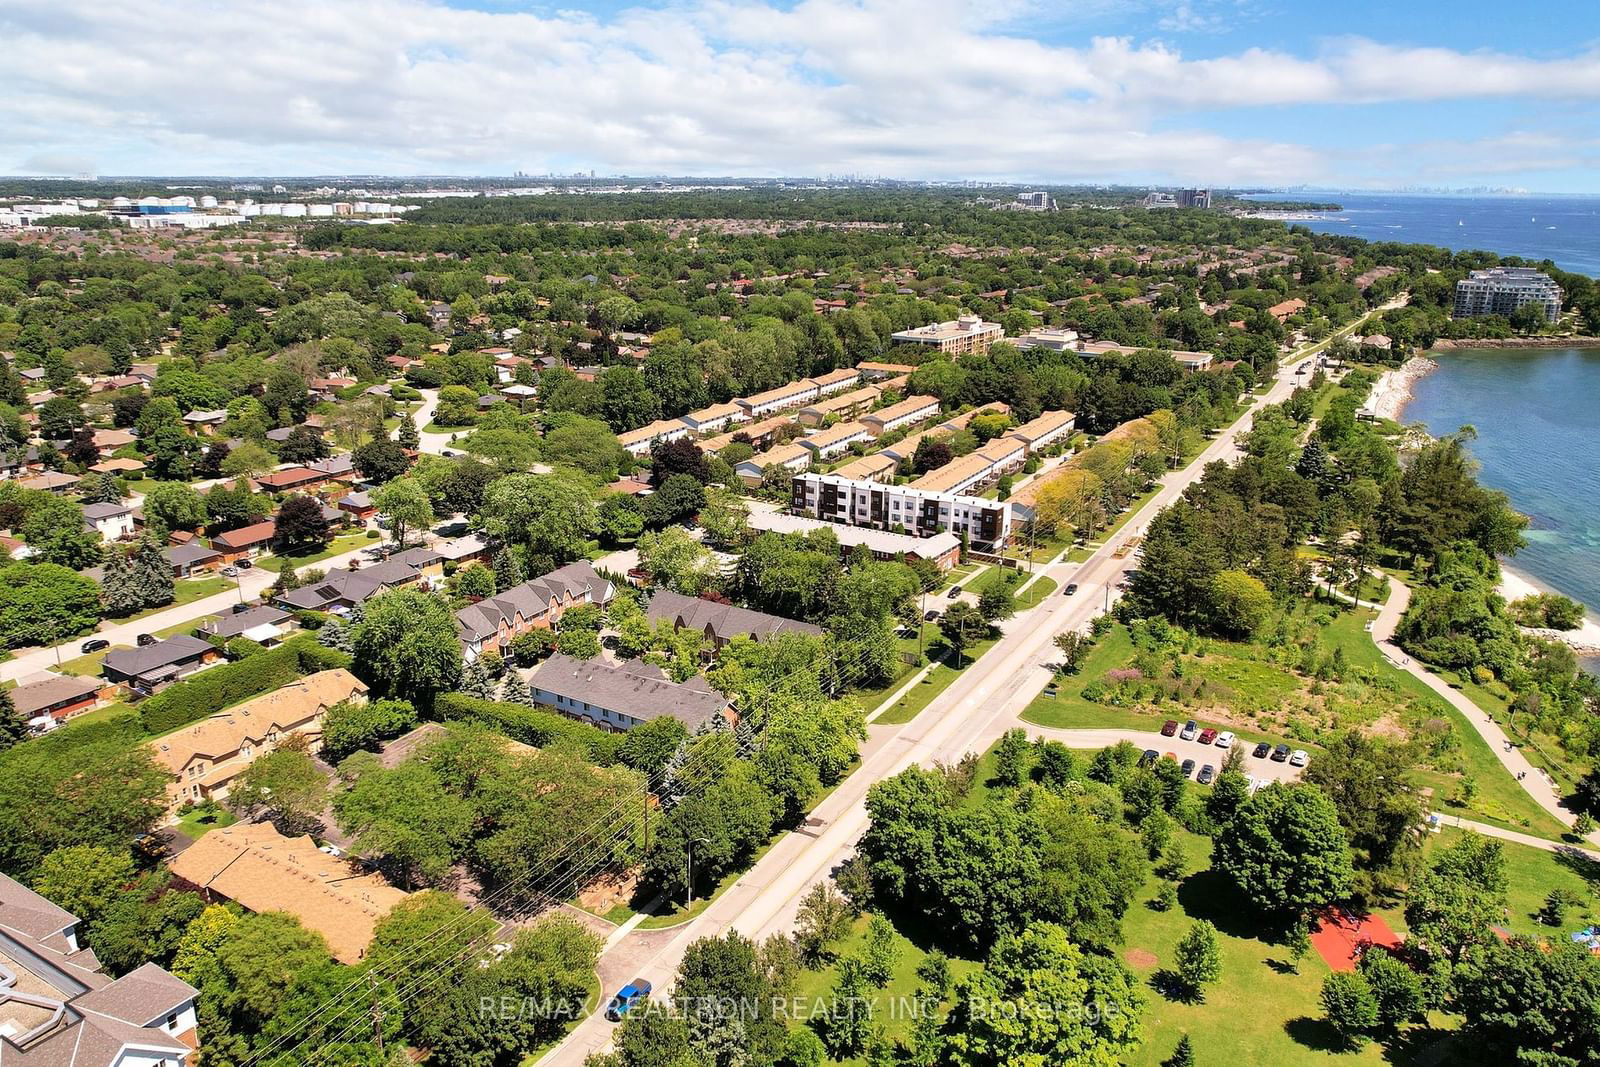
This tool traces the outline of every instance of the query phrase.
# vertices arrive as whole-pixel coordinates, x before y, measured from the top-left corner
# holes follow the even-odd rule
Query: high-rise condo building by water
[[[1563,295],[1561,288],[1547,274],[1530,268],[1514,267],[1499,267],[1474,271],[1457,283],[1453,313],[1455,319],[1491,315],[1508,315],[1528,303],[1542,307],[1547,321],[1553,322],[1558,318]]]

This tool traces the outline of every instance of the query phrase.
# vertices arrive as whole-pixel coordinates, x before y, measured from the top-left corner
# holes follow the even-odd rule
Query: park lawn
[[[233,825],[238,819],[224,808],[219,808],[215,811],[208,811],[196,807],[180,817],[175,828],[192,840],[196,840],[210,830]]]
[[[285,557],[270,555],[256,561],[255,566],[271,572],[280,572],[286,563],[293,568],[317,563],[321,561],[353,550],[366,545],[379,543],[379,539],[367,538],[367,530],[357,529],[336,536],[322,549],[316,552]]]
[[[881,989],[871,991],[867,997],[875,1026],[881,1026],[888,1041],[909,1041],[914,1021],[915,999],[921,985],[915,973],[930,952],[897,929],[894,942],[898,950],[890,981]],[[837,977],[837,962],[832,962],[816,970],[802,970],[798,977],[793,1003],[797,1008],[795,1026],[803,1025],[810,1008],[820,1001],[825,1007]],[[831,947],[836,958],[863,955],[869,915],[863,915],[856,920],[848,936]],[[980,970],[980,963],[952,956],[949,961],[952,978],[957,983]],[[855,1066],[865,1064],[863,1056],[826,1062]]]
[[[959,669],[948,654],[929,671],[926,676],[874,721],[878,724],[897,725],[909,722],[946,689],[971,665],[998,642],[999,637],[988,637],[969,646],[962,653]],[[875,691],[879,703],[906,683],[903,675],[898,681],[883,689]],[[877,703],[866,703],[869,713]],[[863,693],[864,702],[871,698]],[[936,633],[935,638],[942,640]]]
[[[1425,1062],[1441,1038],[1424,1028],[1411,1032],[1414,1039],[1388,1058],[1380,1044],[1371,1041],[1357,1051],[1335,1050],[1332,1033],[1321,1020],[1320,989],[1330,969],[1313,950],[1292,970],[1286,950],[1264,939],[1223,878],[1209,873],[1210,839],[1177,830],[1189,858],[1189,874],[1179,885],[1178,906],[1165,914],[1148,907],[1160,885],[1153,874],[1124,919],[1125,945],[1121,958],[1145,983],[1144,1045],[1127,1061],[1130,1067],[1156,1067],[1170,1054],[1181,1036],[1188,1033],[1199,1064],[1271,1064],[1278,1067],[1318,1064],[1366,1065]],[[1169,1000],[1147,984],[1160,969],[1171,966],[1176,944],[1198,919],[1208,919],[1218,928],[1223,975],[1198,1004]],[[1440,1028],[1454,1027],[1451,1018],[1434,1014],[1429,1023]]]
[[[1514,933],[1527,936],[1565,940],[1567,935],[1600,920],[1600,863],[1569,853],[1561,855],[1515,842],[1501,841],[1508,875],[1507,910],[1504,925]],[[1559,928],[1543,925],[1533,916],[1541,909],[1548,894],[1555,888],[1566,889],[1584,902],[1568,908],[1565,920]],[[1425,856],[1429,857],[1459,840],[1464,832],[1447,824],[1437,834],[1431,835],[1425,846]]]
[[[1027,589],[1012,596],[1013,608],[1019,612],[1034,608],[1057,589],[1056,582],[1047,576],[1040,575]],[[1013,568],[993,567],[968,584],[967,588],[975,594],[980,595],[1010,577],[1016,579],[1016,589],[1030,579],[1025,571]]]
[[[1066,729],[1100,727],[1117,727],[1142,728],[1152,723],[1159,725],[1160,717],[1111,708],[1085,700],[1081,694],[1088,683],[1131,659],[1133,648],[1127,627],[1118,624],[1099,639],[1083,660],[1077,673],[1056,678],[1057,696],[1038,696],[1021,714],[1026,722],[1042,726]]]

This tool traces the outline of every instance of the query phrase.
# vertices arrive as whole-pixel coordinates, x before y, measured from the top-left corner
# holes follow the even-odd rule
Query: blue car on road
[[[620,990],[611,1000],[606,1009],[606,1017],[613,1022],[620,1021],[636,1003],[648,998],[652,990],[652,984],[642,979],[635,979]]]

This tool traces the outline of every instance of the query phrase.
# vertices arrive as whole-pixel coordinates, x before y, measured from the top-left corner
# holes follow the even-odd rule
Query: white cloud
[[[1255,49],[1216,58],[1190,59],[1169,45],[1108,36],[1067,47],[1024,37],[1029,20],[1052,6],[1021,0],[806,0],[785,8],[756,0],[691,0],[602,19],[579,12],[461,11],[425,0],[287,0],[261,2],[8,0],[0,12],[6,60],[0,67],[0,172],[46,157],[92,157],[110,170],[173,173],[498,172],[586,167],[628,172],[807,174],[857,172],[902,176],[1009,176],[1060,180],[1173,179],[1226,183],[1320,180],[1335,163],[1297,138],[1228,138],[1205,129],[1206,112],[1259,106],[1424,101],[1481,96],[1592,99],[1600,95],[1600,52],[1542,61],[1501,54],[1399,48],[1361,39],[1339,40],[1311,58]],[[1175,27],[1197,27],[1211,16],[1182,2],[1164,7]]]

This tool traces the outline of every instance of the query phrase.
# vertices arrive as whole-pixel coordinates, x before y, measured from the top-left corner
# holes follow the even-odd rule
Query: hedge
[[[261,652],[229,664],[210,668],[147,698],[137,706],[144,730],[151,735],[164,734],[254,696],[276,689],[305,675],[338,667],[350,668],[350,655],[319,645],[314,635],[300,635],[276,648]]]
[[[434,713],[444,720],[473,720],[493,726],[513,739],[540,748],[574,746],[584,750],[595,765],[608,766],[617,762],[617,751],[626,735],[603,730],[553,712],[547,712],[521,705],[477,698],[457,692],[438,695],[434,703]]]

